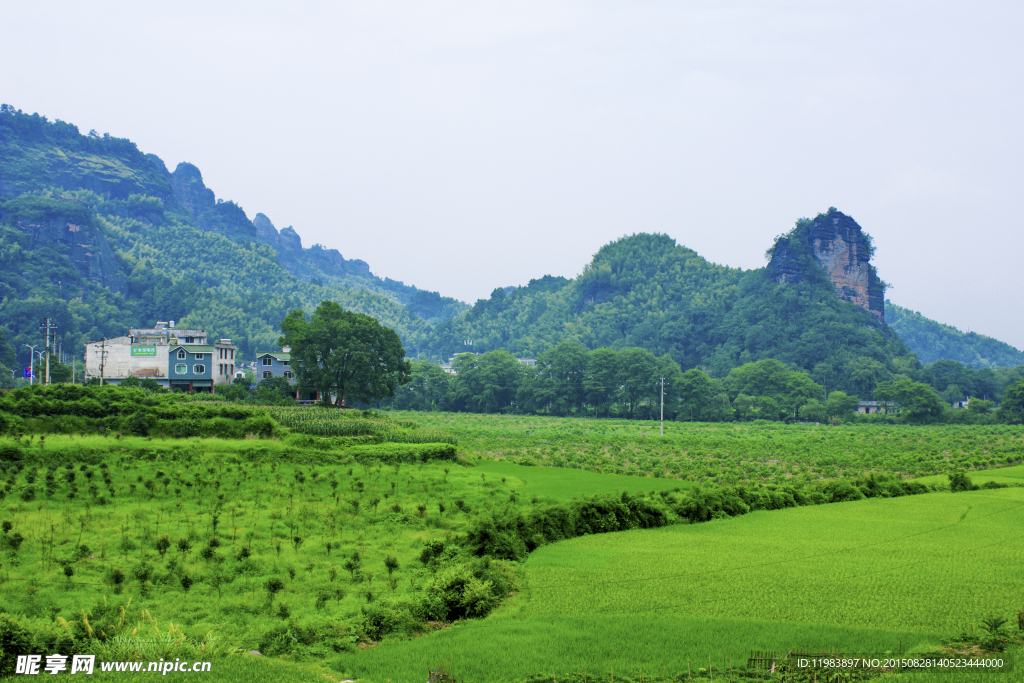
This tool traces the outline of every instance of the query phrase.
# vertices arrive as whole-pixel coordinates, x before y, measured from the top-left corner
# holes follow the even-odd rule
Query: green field
[[[712,523],[581,537],[536,550],[525,564],[526,587],[522,594],[487,619],[423,638],[385,644],[368,652],[342,657],[342,671],[372,680],[412,680],[426,665],[443,660],[461,681],[514,681],[517,672],[549,672],[561,677],[572,671],[608,672],[611,665],[621,672],[678,672],[704,665],[727,669],[730,656],[741,661],[753,650],[785,652],[791,649],[872,653],[919,651],[938,644],[942,637],[973,628],[986,614],[1014,615],[1023,605],[1024,489],[1009,489],[858,502],[757,513]]]
[[[658,422],[449,413],[395,412],[394,417],[419,421],[426,429],[450,431],[459,435],[459,447],[478,458],[506,460],[641,477],[672,478],[701,482],[712,481],[729,484],[746,481],[779,482],[794,478],[807,481],[870,472],[894,472],[909,476],[935,474],[957,469],[970,470],[1024,463],[1024,434],[1020,428],[1008,425],[972,426],[933,425],[929,426],[856,424],[839,426],[788,425],[777,423],[665,423],[665,436],[660,436]]]
[[[529,466],[506,461],[478,461],[473,469],[485,473],[490,477],[504,478],[508,486],[529,496],[561,501],[566,501],[581,495],[605,494],[625,491],[637,493],[684,490],[694,486],[691,482],[661,478],[640,478],[555,467]]]
[[[60,637],[94,627],[119,635],[92,648],[103,659],[181,657],[213,660],[209,681],[353,679],[373,683],[423,680],[427,668],[443,663],[461,683],[522,681],[530,676],[598,672],[640,680],[713,668],[717,676],[755,651],[903,652],[928,649],[998,613],[1012,620],[1024,604],[1024,491],[1023,438],[1019,428],[668,424],[663,438],[656,423],[415,413],[392,415],[276,408],[274,415],[290,428],[275,438],[181,438],[55,434],[0,439],[0,520],[8,524],[0,541],[0,608]],[[400,620],[367,636],[367,610],[422,597],[448,568],[423,559],[426,546],[454,548],[478,522],[512,509],[525,516],[595,494],[643,496],[666,509],[711,483],[812,484],[837,476],[884,472],[925,475],[919,480],[943,490],[947,471],[1001,465],[969,473],[975,485],[993,481],[1012,488],[954,493],[940,492],[756,512],[695,525],[669,511],[670,527],[582,536],[539,547],[516,569],[495,560],[488,571],[515,573],[511,594],[488,616],[433,624],[435,632],[410,636]],[[462,454],[457,460],[398,462],[402,452],[426,453],[441,436]],[[229,654],[257,648],[265,657]]]

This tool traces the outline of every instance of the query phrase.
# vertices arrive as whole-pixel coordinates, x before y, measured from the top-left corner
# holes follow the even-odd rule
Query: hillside
[[[280,333],[274,328],[292,307],[312,308],[325,298],[374,316],[400,332],[410,354],[417,353],[432,324],[466,309],[464,303],[371,274],[368,264],[317,245],[303,249],[299,235],[291,226],[278,231],[263,213],[251,220],[237,204],[215,198],[195,166],[180,163],[172,174],[157,156],[141,152],[133,142],[105,135],[82,135],[74,125],[23,113],[5,105],[0,110],[0,326],[6,328],[22,363],[29,361],[24,343],[37,343],[39,321],[47,315],[58,320],[58,342],[66,349],[79,348],[84,341],[122,333],[126,327],[173,319],[236,340],[246,358],[256,350],[274,344]]]
[[[972,332],[965,333],[954,327],[940,323],[925,317],[919,313],[893,304],[886,301],[885,320],[892,330],[899,335],[924,363],[934,362],[943,359],[954,360],[978,369],[989,367],[1012,367],[1024,364],[1024,352],[994,338]]]
[[[466,350],[481,352],[503,348],[519,356],[536,356],[564,341],[577,341],[591,349],[640,347],[719,377],[741,364],[770,357],[807,372],[826,387],[866,395],[877,382],[913,373],[919,360],[953,359],[978,367],[1022,364],[1024,354],[994,339],[960,332],[884,302],[884,285],[871,265],[872,240],[852,218],[834,209],[801,221],[767,250],[767,267],[746,271],[711,263],[665,235],[635,234],[602,247],[577,279],[545,275],[522,287],[497,288],[473,307],[372,273],[368,264],[317,244],[305,248],[294,227],[277,228],[270,217],[217,198],[194,165],[181,162],[172,173],[156,155],[142,153],[132,141],[91,132],[83,136],[74,125],[23,113],[4,104],[0,109],[0,321],[23,366],[29,361],[26,344],[39,343],[38,322],[48,315],[58,322],[58,342],[65,351],[80,349],[83,342],[122,333],[125,328],[170,320],[234,339],[244,358],[277,342],[277,325],[292,308],[311,310],[325,298],[376,317],[399,332],[410,356],[441,361]]]
[[[767,252],[771,260],[767,268],[745,271],[714,264],[664,235],[636,234],[604,246],[576,280],[546,277],[514,290],[495,289],[490,299],[479,301],[470,312],[439,325],[427,346],[431,355],[442,357],[468,349],[463,343],[472,339],[474,352],[503,348],[519,356],[536,356],[564,340],[574,340],[592,349],[642,347],[660,356],[667,353],[684,368],[702,367],[719,378],[738,365],[770,357],[811,373],[817,382],[859,393],[870,391],[874,384],[918,367],[907,346],[882,322],[882,284],[870,264],[871,240],[851,218],[833,208],[813,220],[803,219]]]

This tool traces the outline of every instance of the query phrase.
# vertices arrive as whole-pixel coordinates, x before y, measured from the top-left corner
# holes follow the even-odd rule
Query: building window
[[[288,360],[284,360],[282,361],[281,361],[284,366],[288,366],[290,365],[290,361]]]
[[[186,352],[184,349],[180,349],[177,354],[177,358],[180,359],[185,359],[186,357]]]
[[[266,356],[262,358],[262,365],[267,366],[273,365],[272,364],[273,360],[271,356]]]
[[[186,336],[185,339],[185,343],[189,343],[190,344],[195,342],[195,341],[194,337],[190,336]]]
[[[195,359],[198,360],[204,360],[206,354],[198,353],[196,354],[195,355]]]
[[[294,376],[292,372],[290,371],[284,371],[283,376],[287,379],[291,380]]]
[[[234,358],[234,349],[230,349],[230,359],[233,360]]]
[[[205,371],[205,366],[201,364],[193,365],[193,373],[201,375],[201,374],[205,374],[206,370]]]
[[[183,374],[187,373],[187,364],[175,364],[175,374]]]
[[[262,376],[263,379],[267,379],[272,377],[273,375],[272,371],[263,371]]]

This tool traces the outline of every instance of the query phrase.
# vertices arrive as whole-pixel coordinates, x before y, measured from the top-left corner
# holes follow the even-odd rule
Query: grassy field
[[[350,678],[376,683],[423,680],[427,667],[445,663],[461,683],[522,681],[528,674],[600,671],[630,676],[672,673],[740,662],[753,650],[784,652],[794,647],[882,653],[931,646],[996,612],[1012,618],[1023,606],[1024,488],[921,495],[760,512],[703,524],[581,537],[538,548],[521,567],[520,590],[494,613],[411,639],[396,633],[368,650],[357,647],[363,610],[376,600],[416,596],[433,576],[420,557],[426,543],[453,542],[480,516],[501,508],[567,501],[586,495],[683,491],[706,482],[800,483],[874,471],[920,474],[928,484],[944,484],[951,469],[998,468],[969,472],[975,483],[1024,484],[1024,438],[1019,427],[790,426],[773,424],[668,424],[663,438],[656,423],[399,412],[389,417],[275,408],[278,419],[308,434],[271,439],[182,439],[121,436],[34,435],[20,441],[0,438],[0,522],[0,611],[81,631],[85,622],[154,644],[135,648],[147,659],[208,652],[215,665],[208,681],[270,680],[297,681]],[[467,456],[461,461],[383,464],[365,456],[376,438],[389,450],[443,439]],[[249,648],[261,650],[267,657],[223,656]]]
[[[525,564],[526,590],[488,619],[418,639],[387,643],[371,651],[341,658],[342,671],[372,680],[410,680],[435,660],[444,661],[461,681],[514,681],[517,674],[548,672],[561,677],[572,671],[660,672],[662,666],[673,674],[710,664],[720,670],[758,650],[785,652],[793,648],[863,653],[908,652],[937,645],[942,637],[973,628],[989,613],[1011,617],[1024,606],[1024,581],[1020,569],[1024,554],[1024,489],[1008,489],[858,502],[757,513],[712,523],[582,537],[538,549]]]
[[[126,606],[129,620],[144,622],[143,610],[161,624],[175,623],[189,640],[215,639],[219,649],[256,648],[279,654],[291,652],[288,629],[322,634],[321,642],[342,642],[351,647],[353,623],[371,592],[375,597],[407,593],[424,574],[417,559],[426,541],[447,539],[477,511],[507,500],[513,489],[500,480],[453,463],[386,466],[343,462],[344,454],[300,451],[282,442],[203,439],[175,440],[50,435],[42,448],[36,440],[30,452],[36,463],[5,463],[5,488],[0,517],[8,527],[1,542],[4,556],[0,573],[0,610],[42,619],[81,620],[83,611],[104,600]],[[268,579],[279,579],[284,586],[271,596],[264,587]],[[347,570],[344,563],[357,551],[360,555],[358,570]],[[389,573],[383,560],[389,555],[398,560],[398,568]],[[314,645],[309,654],[333,652]],[[304,464],[332,458],[337,464]],[[50,471],[39,462],[57,463]]]
[[[636,493],[684,490],[694,486],[691,482],[661,478],[642,478],[553,467],[529,466],[502,460],[477,462],[474,469],[495,478],[504,478],[508,486],[514,490],[520,491],[526,496],[560,501],[564,502],[584,494],[590,495],[623,492]]]
[[[792,478],[807,480],[835,478],[845,473],[896,472],[909,476],[943,473],[952,469],[980,469],[1024,462],[1024,430],[1010,425],[976,426],[845,425],[841,426],[786,425],[777,423],[666,423],[664,436],[660,436],[658,422],[449,413],[395,412],[392,416],[420,421],[426,429],[458,433],[460,447],[475,456],[642,477],[666,477],[700,482],[709,480],[728,484],[744,481],[777,482]]]

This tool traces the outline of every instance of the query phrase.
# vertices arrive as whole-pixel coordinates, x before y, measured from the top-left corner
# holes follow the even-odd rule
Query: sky
[[[875,240],[878,275],[891,286],[886,298],[941,322],[992,336],[1024,349],[1024,317],[1019,295],[1024,234],[1013,205],[1023,185],[1024,5],[1018,2],[659,1],[371,2],[50,2],[5,5],[0,33],[0,102],[130,140],[174,169],[182,160],[195,164],[217,196],[297,230],[306,246],[317,243],[368,262],[374,273],[472,303],[500,286],[521,285],[546,274],[575,277],[603,244],[635,232],[664,232],[711,261],[747,269],[764,266],[764,250],[797,220],[835,207],[852,216]]]

